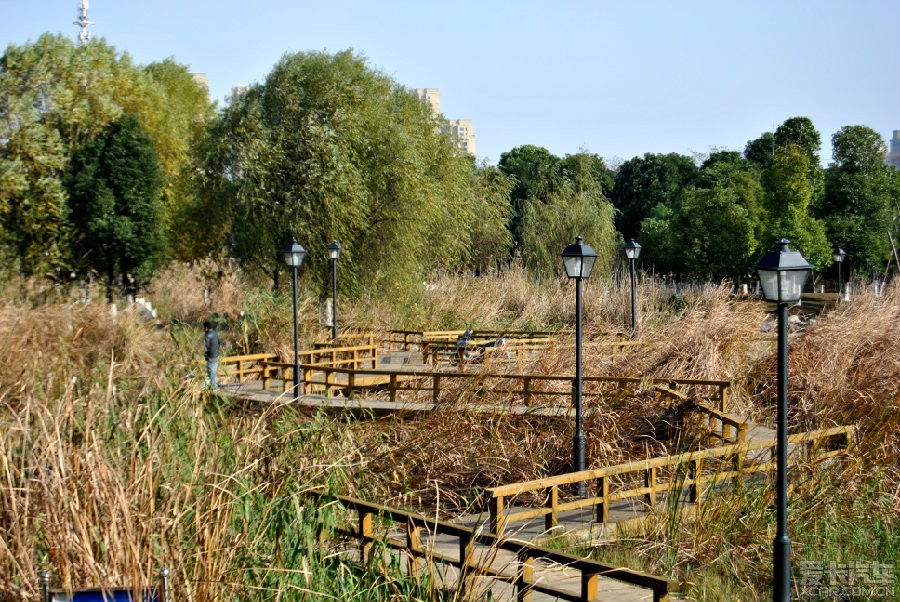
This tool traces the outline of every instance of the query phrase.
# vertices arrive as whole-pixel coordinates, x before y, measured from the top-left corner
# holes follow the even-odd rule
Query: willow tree
[[[579,235],[596,250],[599,256],[594,269],[597,275],[608,274],[617,256],[616,233],[614,222],[614,209],[611,203],[602,193],[598,185],[577,191],[572,181],[564,180],[544,201],[532,198],[524,205],[522,254],[526,267],[537,273],[562,273],[561,252]]]
[[[418,281],[432,268],[455,266],[466,259],[470,234],[477,217],[472,201],[472,162],[458,152],[426,105],[387,76],[369,67],[363,58],[345,50],[334,55],[318,52],[286,54],[262,84],[234,98],[211,135],[205,171],[209,193],[230,201],[231,242],[233,253],[245,263],[275,274],[281,265],[280,249],[293,236],[309,251],[302,272],[324,290],[330,277],[326,244],[336,239],[343,245],[340,286],[349,290]]]

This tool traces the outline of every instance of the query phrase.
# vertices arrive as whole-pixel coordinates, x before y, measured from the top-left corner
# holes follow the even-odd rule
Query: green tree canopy
[[[700,169],[696,179],[697,185],[689,188],[672,202],[657,205],[641,223],[641,242],[644,246],[643,261],[653,265],[657,271],[673,273],[681,277],[718,280],[729,278],[737,282],[745,280],[752,261],[759,252],[759,236],[763,214],[761,205],[762,193],[758,168],[735,152],[713,153]]]
[[[664,155],[648,153],[641,157],[636,157],[622,164],[616,175],[613,202],[618,213],[616,225],[625,239],[639,238],[641,221],[649,214],[652,208],[662,203],[673,203],[685,188],[693,183],[698,171],[692,158],[674,153]]]
[[[810,169],[808,152],[798,146],[790,144],[776,149],[772,167],[762,176],[765,189],[764,204],[766,211],[762,240],[764,248],[771,248],[778,239],[787,237],[793,244],[794,248],[799,249],[810,263],[821,269],[830,263],[831,252],[822,222],[811,215],[810,210],[814,192],[814,187],[809,178]]]
[[[868,273],[875,269],[883,269],[890,252],[890,240],[888,234],[893,229],[896,216],[894,204],[900,195],[900,171],[883,163],[886,146],[880,135],[866,126],[846,126],[832,136],[833,161],[826,174],[824,199],[820,209],[832,246],[843,246],[849,253],[848,262],[852,269],[863,270]]]
[[[420,281],[430,269],[460,265],[468,258],[471,235],[477,219],[472,201],[472,161],[459,153],[434,116],[413,94],[383,74],[370,68],[363,58],[347,50],[333,55],[319,52],[286,54],[261,85],[235,98],[212,131],[205,164],[207,194],[229,202],[232,250],[244,263],[274,273],[283,265],[279,251],[293,235],[309,251],[302,272],[324,292],[328,281],[326,244],[336,239],[343,245],[341,286],[349,291]]]
[[[557,169],[561,159],[543,147],[531,145],[521,145],[501,154],[498,167],[503,173],[512,178],[514,183],[510,195],[511,210],[509,228],[516,242],[521,245],[525,203],[531,199],[547,200],[554,189]]]
[[[85,144],[73,155],[64,183],[69,194],[68,205],[74,254],[78,267],[96,270],[106,275],[110,289],[117,276],[127,274],[145,278],[161,258],[164,247],[164,229],[161,197],[164,181],[152,142],[142,130],[136,116],[127,114],[114,121],[105,132]]]
[[[492,266],[497,262],[508,258],[512,245],[512,236],[507,227],[511,210],[509,202],[510,192],[514,184],[514,180],[502,172],[498,167],[483,165],[475,169],[472,176],[473,212],[479,217],[473,223],[470,233],[470,252],[469,263],[471,267],[483,270]]]
[[[571,181],[563,181],[545,202],[532,197],[524,206],[522,252],[526,267],[537,273],[560,273],[562,269],[561,253],[566,246],[574,242],[576,236],[581,235],[598,253],[598,259],[593,272],[599,276],[608,274],[617,254],[616,236],[613,207],[603,194],[599,186],[576,191]]]
[[[191,146],[203,130],[211,108],[204,90],[193,81],[186,69],[169,60],[145,69],[134,65],[127,53],[119,53],[100,38],[78,45],[62,35],[43,34],[34,42],[8,46],[0,61],[0,139],[7,142],[0,145],[0,239],[25,273],[43,273],[68,262],[65,223],[65,195],[60,180],[72,155],[105,131],[108,125],[127,112],[135,115],[160,154],[166,184],[167,206],[173,209],[185,201],[193,171],[190,164]]]
[[[744,156],[747,160],[756,165],[761,169],[766,169],[770,168],[773,162],[775,149],[775,139],[772,132],[765,132],[759,138],[748,141],[744,151]]]

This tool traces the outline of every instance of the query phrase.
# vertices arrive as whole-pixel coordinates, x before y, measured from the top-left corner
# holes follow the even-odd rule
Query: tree
[[[152,63],[144,69],[154,85],[147,91],[158,110],[158,116],[166,118],[141,121],[154,143],[167,184],[164,189],[162,199],[165,209],[167,238],[172,244],[170,252],[179,259],[193,259],[207,254],[211,246],[214,253],[221,249],[222,239],[208,240],[209,231],[207,212],[200,208],[196,183],[197,153],[206,140],[207,129],[214,115],[215,105],[209,101],[208,90],[196,81],[186,67],[169,58],[163,61]]]
[[[775,148],[795,147],[807,160],[808,169],[807,175],[811,188],[811,206],[815,207],[820,203],[824,192],[824,174],[820,162],[821,138],[810,119],[806,117],[793,117],[788,119],[775,130],[774,137]]]
[[[652,263],[657,271],[674,273],[682,277],[719,280],[728,278],[741,283],[746,277],[751,260],[759,254],[759,239],[763,214],[761,205],[762,189],[756,167],[735,152],[719,152],[711,155],[699,170],[696,186],[688,188],[674,202],[657,205],[641,223],[641,241],[645,246],[644,261]]]
[[[744,151],[744,157],[749,161],[764,170],[770,168],[773,162],[775,149],[775,141],[773,133],[769,132],[765,132],[757,139],[748,141]]]
[[[479,217],[473,223],[470,233],[470,250],[469,265],[474,268],[483,270],[508,257],[512,244],[512,236],[507,228],[510,212],[509,195],[515,181],[501,172],[499,168],[485,164],[474,169],[472,177],[473,213]]]
[[[192,146],[205,127],[204,118],[212,111],[204,90],[194,83],[186,69],[168,60],[145,69],[133,64],[127,53],[119,53],[100,38],[78,46],[62,35],[43,34],[34,43],[8,46],[0,61],[0,141],[0,183],[0,239],[25,274],[42,274],[69,262],[64,217],[65,194],[60,179],[72,155],[103,132],[109,124],[125,113],[134,113],[160,153],[167,184],[167,206],[174,211],[186,200],[194,172],[191,164]],[[191,235],[181,236],[182,241],[194,240]],[[177,217],[171,223],[182,223]]]
[[[468,244],[477,219],[472,201],[472,162],[457,150],[434,116],[413,94],[348,50],[333,55],[315,52],[285,55],[268,76],[264,84],[234,98],[213,130],[204,165],[205,191],[224,196],[204,200],[209,205],[224,200],[229,203],[232,251],[245,265],[259,267],[274,275],[283,265],[278,251],[293,236],[309,250],[302,272],[324,294],[329,284],[325,246],[334,239],[343,245],[341,286],[349,292],[419,282],[432,269],[456,266],[468,260]]]
[[[900,194],[900,174],[895,168],[882,164],[887,146],[879,134],[866,126],[845,126],[832,136],[833,161],[826,174],[824,199],[820,209],[832,246],[842,246],[848,251],[850,267],[867,271],[883,268],[890,252],[889,232],[893,230],[896,214],[892,205]]]
[[[618,212],[617,227],[625,238],[639,238],[641,221],[649,214],[652,208],[662,203],[672,203],[686,187],[692,184],[697,174],[697,167],[690,157],[673,153],[664,155],[648,153],[641,158],[637,157],[623,163],[616,175],[613,202]]]
[[[85,144],[72,158],[64,183],[69,194],[68,217],[72,232],[73,248],[79,267],[93,269],[106,274],[109,297],[117,276],[129,274],[137,278],[148,276],[151,269],[158,263],[164,249],[164,230],[161,197],[164,181],[151,140],[142,130],[136,116],[127,114],[117,120],[101,135]]]
[[[582,150],[574,154],[567,154],[557,165],[558,177],[572,182],[577,193],[590,189],[598,189],[606,198],[610,198],[614,189],[615,173],[607,167],[601,156]]]
[[[763,246],[770,249],[779,238],[786,238],[791,240],[795,248],[799,249],[810,263],[821,269],[830,263],[831,252],[825,233],[824,224],[810,214],[810,206],[813,199],[813,186],[809,178],[810,169],[808,153],[796,145],[790,144],[776,149],[772,167],[762,176],[765,190],[764,201],[766,216],[763,228]]]
[[[594,269],[597,276],[608,274],[614,260],[617,256],[616,233],[614,225],[614,210],[611,204],[602,194],[599,187],[594,187],[578,192],[571,181],[563,181],[545,202],[533,197],[524,205],[522,242],[523,258],[527,267],[537,273],[556,273],[563,269],[559,253],[580,234],[597,252],[599,257]]]
[[[546,201],[555,187],[560,159],[545,148],[532,145],[521,145],[501,154],[497,167],[505,174],[513,178],[514,184],[510,194],[511,211],[509,229],[516,242],[521,244],[525,204],[531,199],[541,199]]]

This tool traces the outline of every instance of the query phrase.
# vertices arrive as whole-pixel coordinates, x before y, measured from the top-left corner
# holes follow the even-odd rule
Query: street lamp
[[[838,292],[839,290],[838,299],[840,301],[843,294],[842,265],[847,256],[846,251],[842,247],[838,246],[833,253],[832,257],[834,262],[837,263],[838,269],[838,281],[839,283]]]
[[[294,384],[294,400],[299,396],[299,345],[298,322],[298,301],[297,278],[298,270],[304,259],[306,254],[305,249],[294,238],[282,251],[285,263],[292,268],[293,312],[294,356],[293,380]]]
[[[584,244],[582,236],[577,236],[575,243],[569,245],[564,249],[562,256],[567,276],[576,281],[576,366],[575,389],[576,428],[573,442],[573,458],[574,472],[583,471],[585,467],[585,438],[583,434],[582,391],[582,280],[589,278],[598,255],[590,245]],[[585,486],[583,481],[578,483],[578,496],[583,497],[585,493]]]
[[[636,309],[636,298],[635,283],[636,277],[635,268],[636,260],[640,257],[641,247],[633,238],[623,247],[626,257],[630,260],[631,282],[631,310],[632,332],[632,338],[636,338],[637,334]]]
[[[777,241],[777,248],[767,252],[756,266],[765,300],[777,303],[778,327],[777,414],[776,418],[777,460],[776,502],[777,508],[777,532],[773,542],[773,601],[778,602],[789,602],[791,593],[791,570],[790,566],[791,542],[787,533],[787,454],[788,450],[787,419],[788,342],[787,337],[788,306],[800,302],[803,287],[811,271],[812,267],[800,253],[789,248],[787,238]]]
[[[333,294],[332,299],[332,334],[333,342],[337,345],[338,337],[337,302],[338,289],[337,278],[337,261],[341,253],[342,247],[336,240],[327,246],[332,265]]]

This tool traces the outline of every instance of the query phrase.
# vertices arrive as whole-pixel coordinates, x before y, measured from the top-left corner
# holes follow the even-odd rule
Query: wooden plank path
[[[463,517],[432,532],[420,529],[414,539],[404,530],[383,533],[382,538],[408,566],[424,560],[443,586],[474,591],[490,591],[496,600],[672,600],[666,580],[641,582],[642,578],[619,572],[616,579],[606,576],[623,568],[596,569],[599,564],[575,557],[558,557],[538,544],[557,537],[589,544],[614,539],[620,530],[648,516],[648,511],[665,512],[671,498],[683,512],[698,508],[701,499],[724,481],[771,470],[775,431],[726,412],[727,382],[674,379],[586,377],[585,381],[594,385],[593,395],[614,395],[625,386],[655,392],[660,403],[689,404],[708,417],[710,437],[725,445],[680,457],[664,457],[489,489],[489,512]],[[305,391],[319,387],[324,394],[305,393],[292,400],[293,381],[270,377],[268,371],[272,365],[289,376],[294,366],[273,361],[260,372],[264,380],[223,385],[221,393],[263,402],[292,402],[311,407],[375,414],[386,413],[430,413],[440,406],[443,392],[462,393],[467,411],[572,418],[574,412],[566,386],[572,383],[571,377],[438,370],[423,363],[421,352],[406,350],[364,358],[354,356],[349,367],[304,364],[301,385]],[[825,447],[824,459],[844,452],[854,432],[842,427],[823,433],[792,435],[792,451],[834,436],[843,437],[844,448]],[[357,558],[363,558],[374,539],[363,518],[373,516],[365,502],[349,500],[360,513],[358,530],[349,534],[362,542]],[[518,494],[544,491],[545,502],[538,509],[510,504]],[[560,498],[560,487],[568,488],[581,480],[593,484],[586,498]],[[480,398],[509,398],[507,403],[484,403]],[[379,516],[400,511],[381,507]],[[370,361],[371,368],[357,369],[361,361]],[[647,589],[646,583],[656,583],[657,589]],[[696,390],[707,390],[701,398]],[[587,404],[586,413],[596,410]]]

